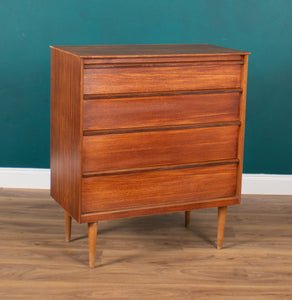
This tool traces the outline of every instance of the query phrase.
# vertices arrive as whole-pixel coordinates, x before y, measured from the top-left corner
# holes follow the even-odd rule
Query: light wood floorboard
[[[49,197],[49,190],[0,189],[0,299],[164,299],[292,299],[292,196],[243,196],[242,204],[228,208],[223,246],[221,250],[216,250],[217,216],[217,208],[192,211],[190,225],[187,230],[184,225],[184,212],[129,219],[99,222],[97,244],[96,269],[88,269],[87,224],[80,225],[73,221],[72,228],[72,242],[65,243],[64,211]]]

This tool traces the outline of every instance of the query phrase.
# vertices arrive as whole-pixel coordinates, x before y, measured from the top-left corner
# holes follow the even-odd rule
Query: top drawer
[[[138,65],[117,65],[89,66],[84,69],[84,95],[97,94],[118,94],[122,93],[149,92],[182,90],[204,90],[238,88],[240,87],[240,78],[242,62],[208,62],[206,63],[181,64],[177,63],[154,64]]]

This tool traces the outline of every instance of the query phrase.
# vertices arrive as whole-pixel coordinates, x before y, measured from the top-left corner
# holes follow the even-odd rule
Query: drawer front
[[[166,170],[140,172],[136,172],[127,174],[107,175],[82,178],[82,213],[105,211],[143,207],[196,201],[200,200],[233,196],[236,192],[236,186],[237,164],[214,165]]]
[[[144,97],[131,97],[108,99],[84,100],[83,105],[84,120],[83,122],[84,130],[98,130],[122,128],[175,125],[231,121],[239,120],[240,92],[234,92],[232,93],[223,93],[176,95]]]
[[[162,91],[185,90],[227,89],[240,87],[240,76],[242,64],[237,63],[204,63],[206,64],[183,65],[177,64],[161,66],[150,65],[148,66],[129,66],[110,67],[106,66],[100,67],[92,67],[84,69],[84,95],[95,94],[113,94],[117,93],[154,92]]]
[[[237,154],[238,125],[233,126],[227,126],[196,128],[173,130],[142,132],[136,132],[115,134],[88,136],[84,136],[83,141],[83,171],[86,172],[108,170],[134,168],[160,165],[196,163],[197,162],[236,158]]]

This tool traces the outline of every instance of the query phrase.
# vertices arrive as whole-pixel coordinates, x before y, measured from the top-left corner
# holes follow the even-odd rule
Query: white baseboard
[[[18,168],[0,168],[0,187],[11,188],[18,188],[41,189],[50,189],[50,169],[40,169]],[[285,195],[292,195],[292,175],[279,175],[257,174],[243,174],[242,185],[242,194],[262,194]]]
[[[292,175],[265,174],[243,174],[242,183],[242,194],[261,194],[282,195],[292,195]]]
[[[50,189],[50,169],[42,169],[20,168],[0,168],[0,187],[11,188],[18,188],[39,189]]]

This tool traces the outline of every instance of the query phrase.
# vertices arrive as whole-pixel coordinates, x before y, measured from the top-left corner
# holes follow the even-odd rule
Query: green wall
[[[1,102],[0,119],[0,167],[20,167],[49,168],[50,64],[50,54],[49,45],[108,44],[192,43],[208,43],[243,50],[251,51],[248,79],[246,135],[244,173],[267,173],[292,174],[292,73],[292,23],[292,0],[286,0],[108,0],[42,0],[0,0],[0,98]]]

